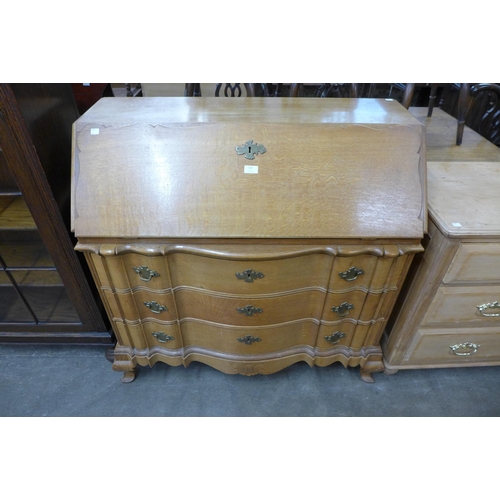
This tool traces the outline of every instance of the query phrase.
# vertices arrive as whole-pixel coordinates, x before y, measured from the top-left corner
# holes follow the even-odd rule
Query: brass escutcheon
[[[147,282],[151,280],[154,277],[158,277],[160,276],[158,272],[154,270],[150,270],[147,266],[139,266],[137,267],[133,267],[134,271],[139,275],[140,279]]]
[[[255,154],[263,154],[267,151],[265,147],[261,144],[253,143],[253,140],[248,140],[244,144],[240,146],[236,146],[236,151],[238,155],[244,155],[244,157],[251,160],[255,159]]]
[[[159,314],[163,311],[168,311],[168,309],[166,306],[158,304],[156,301],[147,301],[143,304],[147,307],[154,313]]]
[[[251,305],[248,305],[244,307],[238,307],[237,310],[238,312],[246,315],[247,316],[253,316],[253,315],[258,313],[262,313],[263,311],[261,308],[255,307]]]
[[[331,335],[325,336],[325,340],[333,344],[337,344],[341,339],[346,337],[345,333],[338,331]]]
[[[254,282],[255,279],[260,279],[264,278],[264,274],[261,272],[255,271],[252,269],[247,269],[246,271],[240,272],[235,273],[237,279],[244,280],[244,281],[249,283]]]
[[[255,342],[260,342],[261,340],[260,338],[251,336],[249,335],[247,335],[244,337],[237,338],[238,341],[244,343],[248,345],[250,345]]]

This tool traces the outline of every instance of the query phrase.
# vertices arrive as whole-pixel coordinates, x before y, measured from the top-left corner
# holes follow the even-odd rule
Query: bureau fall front
[[[271,374],[301,360],[322,367],[338,361],[345,366],[359,366],[363,380],[373,382],[372,373],[383,370],[380,339],[415,253],[422,251],[420,243],[426,228],[425,142],[422,125],[397,102],[376,99],[206,98],[101,98],[73,127],[72,220],[78,250],[84,252],[117,338],[113,369],[124,372],[123,381],[134,380],[137,365],[152,366],[159,361],[176,366],[199,361],[229,374]]]

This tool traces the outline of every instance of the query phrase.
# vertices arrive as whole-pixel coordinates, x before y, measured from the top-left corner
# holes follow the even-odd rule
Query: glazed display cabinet
[[[78,116],[69,84],[0,84],[0,343],[81,343],[113,346],[113,340],[101,303],[85,264],[74,250],[74,242],[69,231],[71,143],[71,124]]]

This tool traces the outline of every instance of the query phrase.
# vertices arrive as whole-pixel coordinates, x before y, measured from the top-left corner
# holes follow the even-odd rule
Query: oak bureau
[[[174,366],[199,361],[229,374],[270,374],[301,360],[322,367],[338,361],[345,366],[359,366],[363,380],[373,382],[372,373],[383,370],[380,339],[414,255],[423,250],[421,243],[426,227],[426,163],[423,125],[396,101],[379,99],[201,98],[103,98],[73,124],[72,225],[78,241],[77,250],[84,252],[117,337],[113,369],[124,372],[123,382],[134,380],[137,365],[151,366],[160,361]]]

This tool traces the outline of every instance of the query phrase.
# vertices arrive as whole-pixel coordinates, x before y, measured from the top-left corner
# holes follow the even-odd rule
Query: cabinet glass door
[[[0,193],[0,322],[7,323],[40,325],[58,323],[81,324],[77,313],[67,294],[58,272],[38,233],[36,226],[22,196],[11,189],[3,189]]]

